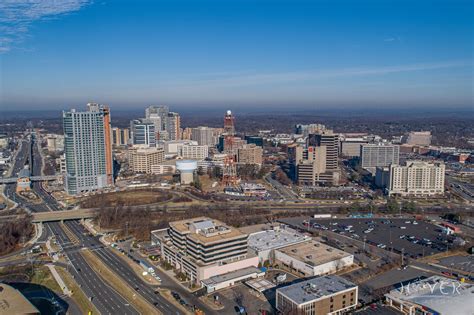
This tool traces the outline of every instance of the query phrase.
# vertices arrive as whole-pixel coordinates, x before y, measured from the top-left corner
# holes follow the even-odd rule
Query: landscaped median
[[[98,271],[99,275],[103,278],[103,280],[118,291],[126,300],[142,314],[163,314],[146,300],[132,288],[122,279],[111,271],[95,254],[88,250],[83,250],[81,253],[91,266],[94,266],[94,270]]]
[[[55,268],[62,278],[65,283],[72,292],[72,298],[76,303],[84,314],[88,314],[90,311],[93,314],[99,314],[98,310],[95,307],[89,300],[85,294],[78,285],[68,272],[67,272],[61,267]]]

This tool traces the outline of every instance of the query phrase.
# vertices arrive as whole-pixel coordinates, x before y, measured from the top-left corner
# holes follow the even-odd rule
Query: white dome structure
[[[232,115],[232,114],[231,110],[227,110],[227,114],[228,116]]]
[[[176,168],[180,173],[180,180],[181,184],[190,184],[193,182],[194,178],[194,173],[197,169],[197,161],[193,160],[179,160],[177,161],[176,162]]]

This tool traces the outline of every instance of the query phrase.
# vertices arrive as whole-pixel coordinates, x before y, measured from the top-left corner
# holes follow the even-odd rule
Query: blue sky
[[[228,0],[204,1],[166,1],[8,0],[0,2],[0,22],[1,102],[6,109],[55,109],[78,107],[90,100],[108,104],[115,108],[139,108],[152,104],[167,104],[171,106],[264,108],[299,107],[315,108],[456,107],[473,108],[473,59],[474,1],[392,1],[384,0],[362,1],[232,1]]]

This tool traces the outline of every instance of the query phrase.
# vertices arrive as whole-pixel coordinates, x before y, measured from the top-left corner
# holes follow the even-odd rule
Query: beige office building
[[[262,165],[263,153],[263,148],[254,144],[246,144],[239,148],[238,151],[238,157],[237,159],[238,163],[243,164],[253,164]]]
[[[164,160],[164,151],[162,148],[154,147],[149,147],[135,146],[131,148],[130,147],[128,152],[129,156],[129,165],[130,169],[137,173],[141,173],[152,174],[152,165],[161,164]]]

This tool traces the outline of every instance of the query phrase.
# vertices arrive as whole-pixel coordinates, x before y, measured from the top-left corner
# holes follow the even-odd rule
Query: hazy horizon
[[[19,0],[0,3],[0,57],[1,61],[0,106],[2,110],[62,109],[81,106],[91,100],[109,105],[116,109],[140,109],[152,104],[167,104],[176,110],[180,108],[229,108],[277,110],[287,108],[317,109],[334,108],[340,109],[413,108],[473,108],[473,74],[474,2],[461,0],[429,1],[263,1],[129,1],[51,0],[33,1]]]

